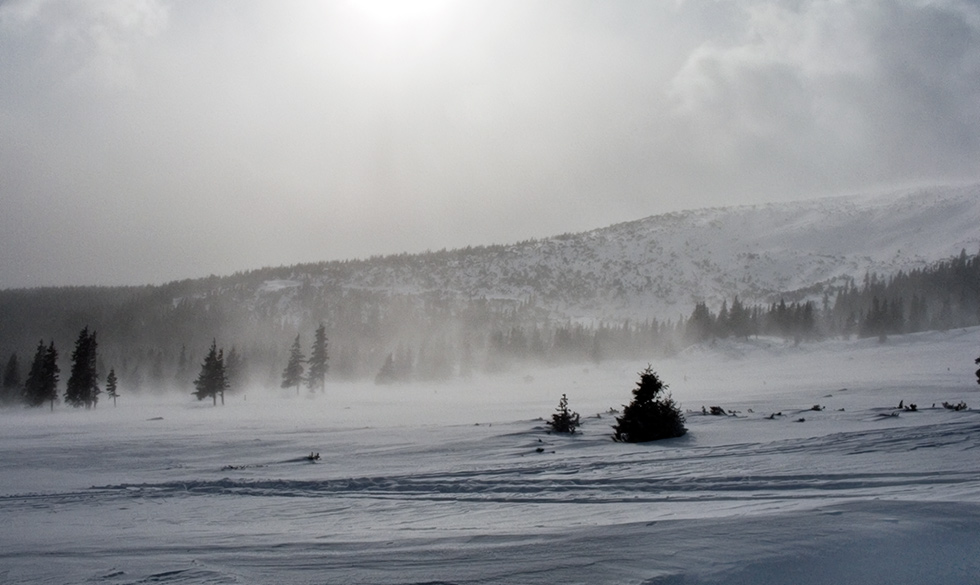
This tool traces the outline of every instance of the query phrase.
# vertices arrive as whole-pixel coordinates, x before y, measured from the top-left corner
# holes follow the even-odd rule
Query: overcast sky
[[[343,1],[193,0],[0,0],[0,288],[47,285],[144,284],[279,265],[515,241],[590,229],[673,210],[808,198],[909,185],[980,180],[980,3],[970,0],[765,0],[557,1],[503,0]]]

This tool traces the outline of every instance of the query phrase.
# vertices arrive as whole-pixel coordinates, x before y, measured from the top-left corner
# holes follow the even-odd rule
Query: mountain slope
[[[837,197],[800,202],[695,210],[650,217],[588,232],[501,246],[379,258],[364,261],[300,266],[289,269],[286,282],[266,283],[259,291],[279,296],[302,279],[315,286],[337,289],[385,290],[408,294],[436,292],[467,298],[532,299],[542,307],[573,318],[641,318],[686,313],[699,299],[714,303],[738,295],[747,302],[770,302],[777,296],[851,278],[859,281],[867,271],[886,275],[915,268],[958,254],[963,248],[972,253],[980,247],[980,184],[967,187],[919,189],[883,195]]]
[[[372,377],[391,360],[409,374],[438,379],[479,368],[498,370],[510,359],[565,360],[667,353],[692,340],[691,332],[679,327],[700,300],[715,308],[736,296],[747,306],[818,298],[853,279],[860,285],[868,272],[889,278],[899,270],[922,269],[967,250],[972,259],[956,263],[970,270],[956,277],[956,299],[949,280],[895,293],[888,307],[892,333],[978,324],[980,317],[976,252],[980,247],[980,186],[916,190],[877,196],[851,196],[790,203],[696,210],[656,216],[595,230],[514,244],[260,269],[233,275],[130,288],[71,288],[0,291],[0,359],[16,352],[25,363],[39,340],[52,340],[65,356],[83,326],[99,333],[99,356],[128,387],[189,387],[199,357],[215,342],[227,349],[234,346],[248,357],[250,371],[276,388],[287,349],[299,334],[305,343],[319,323],[324,323],[331,345],[331,375],[346,378]],[[882,293],[876,290],[835,307],[824,326],[827,333],[858,333]],[[802,336],[783,322],[774,333],[795,338]],[[613,324],[623,333],[614,339],[601,329]],[[819,329],[803,314],[809,336]],[[884,335],[884,319],[874,315]]]

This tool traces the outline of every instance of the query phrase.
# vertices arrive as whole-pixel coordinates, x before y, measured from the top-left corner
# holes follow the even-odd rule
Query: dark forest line
[[[229,394],[253,384],[278,389],[295,339],[307,346],[322,323],[328,340],[327,380],[373,379],[379,383],[447,380],[480,372],[500,372],[523,363],[555,364],[625,358],[647,360],[677,352],[688,345],[728,337],[774,336],[800,343],[832,337],[886,337],[921,331],[980,325],[980,254],[972,257],[965,252],[926,268],[884,276],[868,273],[860,284],[852,280],[824,291],[820,299],[747,305],[737,296],[715,308],[698,302],[690,315],[615,322],[573,320],[541,305],[533,295],[522,299],[464,298],[447,290],[413,293],[313,285],[295,269],[268,269],[228,277],[176,282],[157,287],[78,287],[0,291],[0,357],[5,365],[2,401],[16,404],[38,344],[59,349],[61,372],[69,369],[68,349],[83,329],[98,334],[98,352],[93,366],[100,381],[113,371],[121,392],[192,391],[204,358],[214,343],[237,362]],[[255,290],[278,277],[289,284],[259,296]],[[786,298],[799,297],[788,290]]]

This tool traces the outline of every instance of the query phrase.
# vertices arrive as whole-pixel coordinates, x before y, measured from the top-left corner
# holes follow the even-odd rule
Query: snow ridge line
[[[462,478],[455,474],[326,480],[240,479],[196,480],[99,486],[77,492],[0,496],[0,509],[11,507],[47,507],[53,505],[129,499],[137,500],[194,496],[241,496],[291,498],[330,497],[416,500],[548,503],[552,502],[597,504],[642,501],[715,501],[745,498],[748,492],[754,500],[783,500],[801,498],[830,497],[835,498],[869,494],[898,496],[921,485],[957,485],[980,490],[980,481],[974,471],[935,471],[930,472],[856,473],[827,473],[772,475],[729,475],[688,477],[623,479],[613,478],[561,478],[543,474],[538,478],[516,477],[505,479]]]

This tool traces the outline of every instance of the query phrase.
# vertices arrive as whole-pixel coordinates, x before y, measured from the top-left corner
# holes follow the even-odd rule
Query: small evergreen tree
[[[45,398],[42,397],[43,391],[44,365],[46,347],[42,339],[38,345],[25,382],[23,392],[23,400],[26,405],[33,407],[39,406],[45,402]]]
[[[43,363],[43,389],[42,394],[43,400],[48,401],[52,412],[54,403],[57,399],[57,386],[60,376],[60,368],[58,365],[58,353],[52,340],[45,351]]]
[[[552,420],[546,423],[555,432],[573,434],[580,424],[580,417],[578,413],[569,410],[567,397],[564,393],[561,398],[556,412],[552,416]]]
[[[38,398],[41,392],[42,376],[44,357],[46,348],[42,339],[38,345],[25,381],[22,393],[22,401],[28,406],[36,407],[43,404],[44,400]]]
[[[325,332],[325,326],[321,323],[316,330],[310,356],[308,362],[307,385],[312,392],[318,389],[323,393],[325,388],[325,379],[328,369],[328,361],[327,340]]]
[[[194,382],[195,390],[194,394],[200,401],[208,397],[212,398],[214,405],[217,405],[217,396],[221,396],[222,404],[224,404],[224,391],[228,386],[224,361],[223,349],[219,350],[216,345],[216,340],[214,340],[202,365],[198,378]]]
[[[110,369],[109,373],[106,380],[106,392],[107,396],[113,399],[114,407],[116,406],[116,400],[118,396],[118,392],[117,389],[118,385],[118,381],[114,371],[114,369]]]
[[[224,362],[227,380],[229,389],[233,392],[239,390],[243,383],[245,363],[243,358],[234,345],[233,345],[225,358]]]
[[[2,382],[2,394],[0,394],[0,404],[9,404],[14,402],[18,399],[22,384],[20,367],[16,353],[11,353],[4,370]]]
[[[394,382],[396,377],[395,365],[393,355],[394,354],[390,353],[387,356],[385,361],[375,378],[375,383],[379,385],[384,384],[390,384]]]
[[[622,416],[616,418],[617,424],[613,427],[615,432],[613,437],[615,441],[634,443],[677,437],[685,435],[684,417],[670,395],[666,392],[667,387],[649,365],[640,375],[640,379],[633,391],[633,399],[629,405],[625,406]]]
[[[975,374],[977,378],[977,383],[980,384],[980,369],[978,369],[975,373]],[[980,357],[976,358],[975,363],[976,365],[980,365]]]
[[[179,355],[176,370],[174,374],[174,381],[179,386],[184,386],[190,382],[190,362],[187,356],[187,352],[186,345],[182,345]]]
[[[97,380],[97,344],[95,331],[90,334],[86,326],[80,333],[71,356],[72,360],[72,367],[65,394],[65,402],[76,408],[83,406],[87,409],[96,406],[100,392]]]
[[[282,374],[281,388],[285,388],[296,387],[297,395],[299,394],[299,387],[303,381],[304,365],[305,358],[302,353],[300,343],[300,336],[297,335],[290,351],[290,355],[287,364]]]

